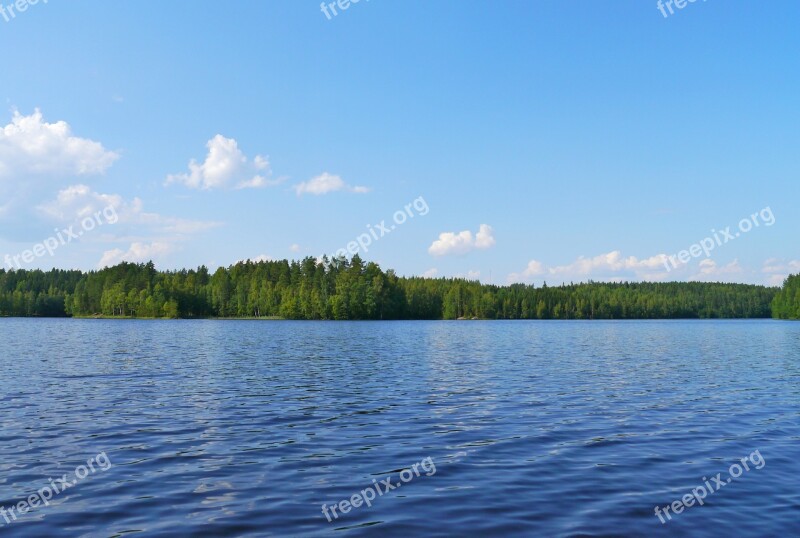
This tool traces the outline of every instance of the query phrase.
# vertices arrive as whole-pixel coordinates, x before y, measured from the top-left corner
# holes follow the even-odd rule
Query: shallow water
[[[800,536],[800,324],[769,321],[482,322],[318,322],[30,320],[0,319],[0,418],[0,507],[10,508],[63,475],[76,480],[74,470],[95,456],[95,471],[33,511],[0,523],[1,536],[669,536]],[[654,513],[721,473],[723,482],[731,465],[757,451],[761,458],[748,460],[750,470],[663,524]],[[400,487],[328,521],[322,510],[388,478]],[[428,465],[404,483],[398,473],[428,459]]]

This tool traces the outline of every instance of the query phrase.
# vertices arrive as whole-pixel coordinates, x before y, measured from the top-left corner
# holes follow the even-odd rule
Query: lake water
[[[59,477],[76,483],[27,513],[0,520],[0,536],[700,536],[800,536],[800,323],[765,321],[487,322],[318,322],[29,320],[0,319],[0,507],[11,508],[44,488],[59,489]],[[702,503],[671,509],[663,525],[655,512],[707,483],[712,490]]]

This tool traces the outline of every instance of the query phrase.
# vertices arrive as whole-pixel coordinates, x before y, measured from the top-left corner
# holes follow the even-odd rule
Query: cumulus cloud
[[[291,249],[289,250],[294,253],[298,253],[302,250],[301,249],[300,245],[296,244],[292,244],[289,249]]]
[[[101,143],[88,139],[74,136],[68,123],[61,121],[54,123],[46,123],[40,110],[36,109],[32,115],[24,116],[15,110],[11,122],[0,129],[0,180],[7,178],[19,179],[28,176],[75,176],[103,174],[120,156],[115,152],[106,150]]]
[[[178,183],[194,189],[208,190],[233,187],[237,189],[254,188],[260,188],[279,184],[282,180],[270,179],[271,171],[268,158],[260,155],[250,161],[239,148],[236,140],[218,134],[206,144],[208,152],[203,163],[198,163],[194,158],[188,163],[189,173],[174,174],[167,177],[167,184]]]
[[[339,191],[347,191],[355,193],[367,193],[370,189],[363,186],[349,186],[340,176],[330,174],[326,172],[306,182],[301,182],[293,187],[298,196],[305,194],[318,195],[322,195]]]
[[[144,243],[136,242],[131,244],[128,250],[116,249],[106,251],[98,264],[98,268],[103,268],[113,266],[122,262],[141,263],[158,259],[174,251],[174,245],[169,243],[162,242]]]
[[[431,255],[435,256],[458,255],[463,255],[477,249],[487,249],[495,245],[495,240],[492,227],[486,224],[481,224],[478,232],[473,236],[472,232],[468,230],[457,233],[449,232],[445,232],[440,234],[438,239],[432,243],[428,250]]]
[[[0,125],[0,220],[4,221],[0,229],[0,235],[14,241],[27,238],[36,225],[32,211],[40,192],[47,189],[47,183],[60,182],[66,178],[104,174],[120,156],[116,153],[105,149],[101,143],[74,135],[69,124],[64,121],[49,124],[37,108],[34,113],[26,116],[15,110],[10,124],[4,126]]]
[[[439,271],[437,268],[430,268],[421,275],[425,278],[434,278],[438,275]]]
[[[509,283],[522,282],[528,282],[541,279],[559,282],[578,281],[591,279],[600,280],[664,280],[669,274],[665,265],[668,256],[662,254],[642,259],[632,256],[625,257],[617,250],[589,258],[581,256],[569,264],[550,267],[537,260],[531,260],[523,271],[510,274],[508,278]]]

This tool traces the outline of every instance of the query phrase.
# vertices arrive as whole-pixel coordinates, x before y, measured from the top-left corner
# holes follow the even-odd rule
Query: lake
[[[0,392],[3,406],[0,433],[0,503],[8,519],[0,518],[1,536],[675,536],[800,536],[800,323],[770,321],[416,322],[151,321],[0,319]]]

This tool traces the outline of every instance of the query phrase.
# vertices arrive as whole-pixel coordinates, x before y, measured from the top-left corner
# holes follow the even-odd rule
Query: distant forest
[[[126,264],[91,272],[55,270],[7,271],[0,269],[0,316],[45,317],[228,318],[276,318],[311,320],[387,320],[480,318],[485,319],[647,319],[702,318],[800,318],[800,277],[790,277],[783,289],[752,285],[713,283],[590,283],[535,287],[521,284],[498,286],[460,279],[402,278],[356,256],[349,260],[342,258],[317,260],[309,257],[301,261],[243,262],[211,273],[204,266],[195,270],[157,271],[153,264]]]

